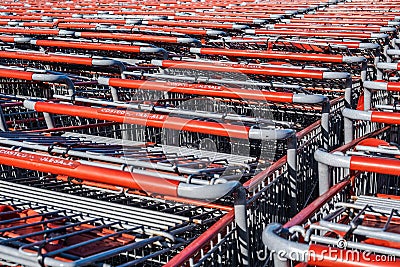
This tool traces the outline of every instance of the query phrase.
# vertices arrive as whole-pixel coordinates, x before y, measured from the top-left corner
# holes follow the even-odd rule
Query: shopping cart
[[[153,32],[149,34],[129,33],[99,32],[79,31],[73,33],[75,37],[80,38],[95,40],[107,40],[120,41],[139,42],[143,42],[147,43],[154,44],[158,47],[163,48],[169,51],[174,51],[178,52],[188,46],[200,46],[200,41],[191,37],[184,35],[173,36],[169,36],[162,32],[158,32],[159,35],[157,35]]]
[[[0,256],[4,264],[10,265],[15,264],[30,266],[44,265],[49,266],[86,266],[90,264],[100,264],[104,266],[128,266],[161,265],[167,262],[171,256],[177,253],[207,227],[219,218],[225,211],[217,208],[205,207],[160,200],[133,195],[128,192],[121,193],[117,191],[107,190],[65,182],[61,182],[54,176],[45,175],[37,179],[29,175],[25,176],[19,176],[20,183],[15,183],[12,172],[7,174],[3,171],[3,177],[9,177],[0,181],[1,193],[1,215],[2,235]],[[21,178],[25,178],[24,182],[29,185],[24,185]],[[112,209],[104,209],[105,205]]]
[[[304,262],[308,265],[317,266],[331,265],[335,262],[341,262],[350,266],[355,266],[362,264],[377,266],[394,266],[398,265],[395,234],[392,224],[396,224],[398,191],[397,187],[399,171],[398,160],[396,154],[398,149],[384,140],[399,142],[392,138],[390,133],[393,129],[386,127],[359,139],[339,149],[334,153],[328,153],[321,150],[316,151],[315,157],[319,162],[320,192],[321,196],[282,227],[278,224],[272,224],[267,227],[263,235],[264,242],[269,249],[281,253],[269,258],[271,264],[279,266],[293,262]],[[388,255],[385,260],[379,261],[381,254]],[[382,140],[374,138],[380,136],[385,138]],[[330,187],[330,182],[334,183],[334,187]]]
[[[347,108],[343,110],[344,122],[344,129],[345,141],[346,143],[350,142],[354,139],[379,129],[381,124],[395,125],[398,124],[397,99],[397,94],[399,86],[398,82],[391,82],[367,81],[364,86],[365,87],[362,101],[359,105],[357,110]]]
[[[321,135],[321,129],[319,121],[297,133],[298,144],[297,153],[298,170],[295,182],[289,178],[290,166],[284,156],[265,170],[259,173],[244,184],[248,195],[246,215],[250,240],[250,245],[248,249],[248,266],[264,266],[266,261],[263,257],[264,247],[261,238],[265,226],[272,222],[285,222],[289,220],[318,196],[318,181],[312,178],[318,178],[317,162],[313,158],[314,151],[319,147],[318,140]],[[211,266],[216,263],[222,266],[231,266],[231,262],[236,262],[238,256],[230,252],[237,250],[237,233],[238,229],[234,220],[234,212],[229,212],[222,218],[183,250],[180,254],[171,259],[165,266],[180,266],[184,265],[199,266]]]
[[[355,92],[361,84],[358,83],[352,84],[351,74],[344,72],[332,72],[325,68],[313,68],[315,67],[304,68],[293,66],[279,65],[281,66],[254,64],[241,64],[233,62],[225,62],[202,60],[185,59],[187,60],[152,60],[151,63],[162,68],[163,73],[171,75],[182,75],[198,77],[223,78],[231,78],[236,76],[241,77],[245,76],[252,80],[265,82],[274,81],[278,81],[291,84],[301,85],[307,91],[332,96],[339,96],[343,93],[345,88],[353,87]]]

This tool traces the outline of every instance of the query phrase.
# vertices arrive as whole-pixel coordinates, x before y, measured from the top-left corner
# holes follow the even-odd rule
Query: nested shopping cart
[[[299,141],[297,152],[298,167],[296,180],[290,180],[290,166],[285,156],[265,170],[257,174],[243,185],[248,193],[246,216],[248,225],[249,247],[244,247],[247,251],[246,263],[250,266],[265,266],[265,260],[263,255],[264,247],[261,238],[265,226],[272,222],[286,222],[318,196],[318,180],[312,179],[317,177],[317,163],[313,157],[314,151],[319,147],[318,140],[322,134],[320,122],[317,122],[296,134]],[[238,250],[237,243],[239,230],[234,220],[234,212],[230,212],[222,218],[183,250],[180,254],[171,259],[165,266],[180,266],[184,265],[197,266],[211,266],[216,263],[222,266],[231,266],[231,262],[236,262],[243,256],[232,252]]]
[[[123,264],[132,265],[151,264],[162,265],[222,216],[231,210],[236,209],[236,221],[246,233],[246,220],[244,211],[245,195],[243,189],[238,181],[256,170],[257,162],[250,158],[173,148],[106,138],[97,138],[91,135],[71,134],[32,134],[17,132],[2,132],[1,138],[0,160],[2,164],[1,181],[1,196],[10,201],[6,203],[12,205],[20,200],[27,205],[31,203],[51,212],[61,209],[66,216],[77,213],[75,220],[64,223],[79,224],[93,219],[98,230],[104,224],[118,232],[107,231],[111,235],[101,234],[99,238],[95,235],[83,239],[77,238],[81,232],[75,229],[62,235],[63,224],[53,230],[58,235],[43,235],[42,231],[49,230],[39,227],[29,233],[17,229],[29,229],[34,225],[39,226],[47,223],[45,218],[40,222],[23,220],[31,218],[23,215],[21,219],[14,221],[24,221],[15,229],[13,224],[1,229],[6,233],[2,242],[1,258],[22,264],[43,262],[50,266],[61,266],[67,264],[79,266],[94,262],[114,265]],[[118,231],[134,236],[131,241],[140,241],[136,244],[116,243],[111,248],[100,242],[110,237],[118,237],[122,234]],[[51,250],[47,244],[54,244],[58,240],[64,241]],[[105,248],[99,250],[92,247],[93,242]],[[92,227],[87,226],[85,233],[91,233]],[[130,232],[124,231],[133,227],[136,231]],[[104,209],[105,205],[112,209]],[[24,209],[17,212],[25,213]]]
[[[208,45],[226,48],[248,50],[252,49],[259,50],[263,49],[266,50],[274,50],[290,52],[328,53],[341,54],[351,56],[364,56],[369,60],[368,54],[376,55],[380,46],[379,44],[368,42],[363,42],[359,40],[340,40],[332,38],[300,38],[286,37],[288,38],[280,37],[259,37],[245,36],[243,37],[227,37],[215,40],[210,40]]]
[[[56,128],[77,125],[83,125],[88,121],[95,123],[115,122],[120,126],[118,131],[105,128],[97,135],[110,135],[126,139],[170,145],[195,147],[202,146],[204,139],[210,140],[211,144],[215,144],[216,151],[230,153],[235,152],[239,154],[258,156],[265,153],[267,158],[275,156],[275,140],[284,140],[291,139],[293,132],[287,125],[270,120],[260,121],[254,118],[228,113],[226,119],[223,114],[198,110],[194,111],[170,108],[161,106],[134,104],[121,104],[75,97],[75,101],[79,104],[40,102],[26,100],[23,105],[30,110],[47,114],[53,114],[47,126],[51,128]],[[278,149],[277,156],[285,150],[284,146]]]
[[[107,32],[99,32],[81,31],[77,31],[73,33],[75,37],[79,38],[95,40],[127,41],[130,42],[143,42],[153,44],[158,47],[163,48],[169,51],[179,51],[189,46],[200,46],[200,41],[192,37],[185,35],[180,34],[176,34],[176,36],[172,36],[163,32],[159,32],[156,35],[155,32],[150,32],[149,34],[137,33],[129,33]]]
[[[132,43],[112,41],[96,42],[88,40],[84,41],[83,40],[69,39],[64,38],[62,39],[24,39],[25,43],[19,40],[22,38],[7,36],[3,38],[0,36],[0,40],[7,40],[7,43],[13,43],[13,46],[22,50],[28,47],[33,50],[45,50],[49,52],[57,53],[57,52],[73,54],[86,54],[94,56],[100,56],[127,59],[133,58],[137,60],[151,58],[165,58],[167,55],[167,51],[161,48],[144,43]],[[9,41],[6,39],[12,39]]]
[[[282,20],[287,24],[298,23],[304,24],[303,23],[317,24],[328,25],[374,25],[379,26],[377,25],[384,27],[384,26],[395,27],[400,25],[399,21],[383,19],[346,19],[335,17],[327,18],[329,17],[317,18],[308,18],[294,17],[294,18]]]
[[[1,93],[6,95],[21,96],[30,96],[40,98],[51,99],[55,89],[57,86],[62,87],[72,95],[74,94],[74,85],[72,80],[63,73],[34,69],[34,68],[27,70],[25,68],[13,66],[2,66],[0,69],[0,76],[2,80],[2,84]],[[87,60],[88,64],[93,64],[93,60],[91,59]]]
[[[8,265],[17,264],[27,266],[83,266],[98,264],[105,266],[127,266],[160,265],[164,264],[197,236],[231,208],[227,206],[218,205],[212,206],[180,203],[172,201],[159,200],[116,190],[104,189],[67,182],[62,182],[53,175],[44,174],[35,178],[27,171],[24,176],[20,170],[17,178],[12,170],[2,173],[0,203],[0,220],[2,236],[0,255],[3,264]],[[16,177],[19,181],[15,182]]]
[[[355,140],[333,153],[328,153],[319,149],[314,155],[319,162],[320,197],[283,226],[279,224],[269,224],[263,235],[263,240],[269,250],[274,252],[269,255],[269,262],[277,266],[285,266],[299,262],[303,262],[302,266],[324,266],[338,264],[345,264],[349,266],[397,266],[399,261],[396,229],[398,213],[398,181],[399,169],[397,139],[390,134],[394,130],[388,126],[371,134]],[[330,187],[331,182],[335,184]]]
[[[95,78],[102,75],[107,75],[121,77],[126,69],[126,67],[122,62],[108,58],[84,56],[85,55],[54,53],[46,53],[29,50],[24,50],[7,49],[0,51],[0,63],[5,66],[17,66],[26,68],[29,67],[41,69],[46,69],[47,71],[60,72],[67,76],[82,76],[91,78]]]
[[[200,58],[208,58],[212,60],[231,60],[252,63],[262,63],[281,64],[283,65],[288,63],[292,65],[326,67],[333,71],[349,72],[354,76],[362,77],[360,78],[365,82],[367,75],[367,60],[365,57],[347,56],[333,54],[280,52],[276,51],[252,50],[226,49],[210,48],[191,48],[189,52],[199,55]]]
[[[351,142],[354,138],[358,138],[375,130],[380,128],[383,124],[390,125],[398,125],[399,121],[398,122],[399,113],[397,112],[398,106],[398,100],[399,82],[373,81],[369,81],[364,84],[363,98],[361,96],[357,109],[353,109],[347,108],[343,110],[344,122],[344,134],[346,143]]]
[[[279,36],[288,37],[309,38],[330,38],[340,40],[348,39],[353,40],[360,40],[364,42],[375,42],[381,45],[388,43],[389,35],[385,33],[375,32],[353,31],[325,31],[321,30],[317,31],[311,31],[300,29],[296,30],[290,29],[286,30],[276,29],[249,29],[244,31],[250,35],[255,35],[258,37],[263,37],[267,36],[274,37]]]
[[[235,79],[243,80],[247,79],[264,82],[277,81],[289,84],[302,86],[306,92],[322,94],[333,97],[337,97],[344,94],[345,88],[353,88],[354,93],[361,88],[361,80],[352,80],[350,73],[344,72],[333,72],[326,68],[320,68],[311,66],[306,68],[288,65],[280,65],[278,66],[270,64],[243,64],[229,61],[225,62],[204,60],[186,59],[184,60],[152,60],[152,64],[161,68],[165,74],[174,75],[181,75],[197,77],[224,78],[238,77]]]
[[[21,35],[35,37],[33,36],[38,36],[42,37],[47,36],[53,36],[51,37],[58,36],[73,36],[75,32],[71,31],[61,30],[57,29],[33,27],[29,28],[15,27],[3,27],[0,29],[0,33],[10,35],[17,35],[15,34]]]

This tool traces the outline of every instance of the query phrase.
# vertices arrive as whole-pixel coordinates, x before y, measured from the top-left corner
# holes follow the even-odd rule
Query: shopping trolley
[[[266,36],[276,36],[291,37],[295,36],[301,38],[331,38],[341,40],[345,39],[356,40],[361,40],[364,42],[375,42],[383,46],[388,42],[389,35],[385,33],[375,32],[353,31],[309,31],[300,29],[300,30],[290,30],[259,29],[249,29],[244,32],[250,35],[255,35],[259,37]]]
[[[220,114],[201,111],[194,112],[189,110],[171,109],[160,107],[151,108],[147,109],[145,105],[118,105],[108,101],[108,107],[101,107],[105,102],[93,100],[87,101],[83,98],[76,98],[75,101],[86,105],[75,105],[59,103],[24,101],[25,107],[31,110],[58,115],[54,117],[48,127],[54,128],[76,125],[82,125],[86,121],[97,123],[109,121],[133,126],[126,128],[122,125],[120,130],[116,134],[114,130],[106,129],[98,134],[115,134],[120,138],[127,138],[139,141],[143,141],[180,146],[197,146],[202,144],[202,140],[209,138],[215,143],[218,152],[232,153],[258,155],[265,152],[275,154],[274,140],[285,140],[293,136],[293,130],[288,129],[286,125],[272,123],[267,121],[259,123],[253,118],[228,114],[227,119]],[[272,143],[272,152],[268,148]]]
[[[61,30],[57,29],[37,28],[33,27],[28,29],[27,28],[17,27],[3,27],[0,29],[0,33],[5,34],[13,34],[11,35],[19,34],[17,35],[39,36],[43,37],[44,36],[73,36],[75,32],[71,31]]]
[[[246,212],[250,241],[248,262],[249,266],[264,266],[266,261],[263,257],[264,247],[261,238],[265,226],[272,222],[285,222],[289,220],[318,196],[318,180],[311,178],[318,177],[317,163],[313,158],[313,153],[319,146],[318,140],[321,135],[320,123],[316,122],[297,134],[299,142],[297,150],[298,169],[295,183],[289,179],[289,166],[286,157],[281,158],[265,170],[257,174],[243,185],[248,193],[247,208]],[[210,266],[217,263],[221,266],[231,266],[231,261],[236,262],[237,255],[230,253],[237,250],[237,227],[234,221],[234,212],[229,212],[193,242],[183,249],[181,253],[170,260],[165,266],[180,266],[184,265],[199,266]]]
[[[64,74],[57,72],[53,72],[44,70],[32,69],[28,71],[24,68],[12,66],[2,66],[0,69],[0,76],[2,79],[1,93],[8,95],[21,96],[30,96],[40,98],[52,99],[53,89],[58,86],[63,87],[72,95],[74,94],[74,85],[72,80]],[[86,62],[91,64],[97,60],[90,59]]]
[[[99,25],[96,30],[111,31],[132,32],[137,33],[148,33],[159,34],[160,32],[164,32],[164,34],[176,35],[183,34],[195,38],[199,38],[203,41],[207,40],[211,38],[216,38],[220,36],[226,36],[228,32],[220,30],[206,27],[202,28],[197,27],[193,28],[170,27],[162,26],[156,26],[134,25],[128,25],[109,27],[102,27],[102,25]]]
[[[335,153],[329,153],[319,150],[314,154],[319,163],[320,192],[321,196],[282,227],[278,224],[272,224],[267,227],[263,235],[263,240],[269,250],[280,251],[279,259],[277,254],[269,258],[270,262],[278,266],[292,262],[303,262],[308,265],[317,266],[331,265],[335,262],[341,262],[350,266],[362,264],[377,266],[398,266],[398,256],[396,252],[396,233],[391,230],[397,216],[396,207],[399,193],[397,188],[399,171],[396,155],[398,148],[392,146],[384,140],[390,137],[390,127],[386,127],[344,146]],[[388,256],[382,261],[377,260],[383,254]],[[386,137],[383,141],[374,137],[379,136]],[[334,186],[330,187],[330,182],[334,182]]]
[[[369,61],[371,55],[377,56],[380,49],[380,45],[375,43],[358,41],[356,40],[343,40],[343,41],[331,38],[322,38],[318,39],[314,38],[304,38],[264,37],[234,37],[228,38],[229,37],[216,40],[209,40],[210,45],[219,47],[246,50],[254,49],[255,50],[273,50],[289,52],[323,53],[338,54],[349,56],[365,56]]]
[[[394,125],[398,124],[397,102],[398,82],[393,82],[367,81],[364,86],[365,87],[362,101],[359,105],[357,110],[347,108],[343,110],[344,122],[344,129],[345,141],[346,143],[351,142],[354,138],[358,138],[379,128],[381,124]]]
[[[11,182],[15,177],[11,174],[4,180],[0,181],[1,193],[1,213],[2,235],[0,256],[4,265],[18,264],[31,266],[44,264],[48,266],[85,266],[89,264],[99,264],[111,266],[126,266],[161,265],[167,262],[171,256],[177,253],[207,227],[219,218],[226,211],[215,208],[196,206],[188,204],[181,204],[170,201],[161,201],[131,194],[127,192],[121,192],[77,185],[67,182],[61,183],[53,176],[46,175],[42,177],[40,185],[32,186],[37,180],[28,175],[24,177],[27,185]],[[105,205],[112,209],[104,209]],[[3,177],[7,176],[4,172]]]
[[[302,68],[297,66],[252,64],[243,64],[232,62],[225,62],[202,60],[185,59],[187,60],[152,60],[151,63],[162,68],[163,73],[171,75],[182,75],[198,77],[223,78],[231,78],[237,76],[242,80],[244,75],[248,79],[265,82],[274,81],[278,81],[290,84],[301,85],[308,93],[318,93],[333,97],[337,97],[343,94],[344,90],[352,87],[354,92],[360,89],[361,85],[360,81],[355,80],[353,85],[350,73],[344,72],[332,72],[325,68],[315,68],[317,67]]]
[[[390,20],[382,19],[346,19],[334,17],[321,19],[319,18],[298,18],[294,17],[296,18],[286,19],[282,21],[287,24],[298,23],[308,23],[312,24],[331,25],[371,25],[395,27],[400,25],[399,21]]]
[[[237,163],[228,163],[227,155],[221,155],[211,163],[207,157],[199,158],[187,153],[193,153],[193,150],[180,151],[173,150],[167,154],[165,148],[159,148],[133,142],[120,142],[118,146],[115,139],[105,138],[97,139],[90,135],[68,134],[63,136],[16,133],[2,133],[2,144],[0,160],[2,164],[2,194],[6,194],[18,188],[18,195],[13,196],[14,202],[19,196],[24,200],[34,201],[36,196],[40,204],[46,207],[54,205],[59,208],[67,203],[73,211],[84,213],[84,217],[101,214],[105,220],[117,221],[118,227],[134,224],[144,225],[140,229],[141,237],[147,233],[152,236],[162,236],[154,242],[160,242],[166,237],[170,240],[181,239],[173,229],[179,229],[178,225],[167,223],[163,226],[157,221],[164,220],[160,217],[164,210],[169,217],[174,210],[181,216],[193,216],[195,224],[191,226],[192,219],[188,218],[181,226],[195,234],[169,251],[168,247],[161,249],[152,242],[146,244],[147,249],[154,249],[154,255],[147,250],[141,254],[131,253],[134,248],[130,248],[129,257],[124,254],[116,259],[142,264],[145,260],[165,254],[167,258],[180,251],[175,248],[181,248],[189,242],[224,214],[231,209],[230,205],[234,204],[237,221],[246,233],[245,216],[241,216],[243,208],[245,195],[237,179],[227,173],[231,171],[234,176],[238,169],[245,169],[253,163],[238,163],[239,156],[231,159]],[[52,257],[59,254],[32,251],[31,259],[36,261],[42,259],[44,254],[49,265],[58,263],[52,261]],[[89,258],[98,261],[124,253],[125,249],[115,254],[108,249],[106,254]],[[120,156],[122,148],[125,149],[126,164],[118,166],[123,160]],[[5,254],[19,255],[11,247],[4,250]],[[114,207],[109,212],[99,209],[105,205]],[[144,212],[148,212],[155,220],[145,218]],[[200,200],[216,200],[220,202],[208,203]],[[177,171],[189,174],[186,177],[179,175]],[[76,265],[91,261],[82,259]],[[176,210],[172,205],[177,201],[184,204],[177,203]],[[235,200],[228,194],[234,192]],[[211,179],[203,179],[209,174]],[[156,200],[163,195],[163,200]],[[217,175],[224,172],[228,175]],[[23,260],[23,256],[16,258]],[[189,189],[185,194],[185,188]],[[188,207],[187,213],[184,207]],[[161,234],[166,231],[170,233]]]

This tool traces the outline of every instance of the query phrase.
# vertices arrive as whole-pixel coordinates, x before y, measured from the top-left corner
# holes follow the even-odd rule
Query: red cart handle
[[[229,63],[219,63],[197,62],[185,61],[163,60],[152,60],[151,62],[153,65],[165,68],[186,69],[209,71],[220,72],[239,72],[244,74],[265,75],[269,76],[286,77],[300,78],[321,79],[346,79],[350,78],[350,74],[346,72],[328,72],[320,70],[309,70],[293,68],[289,68],[269,67],[258,65],[237,64]]]
[[[69,36],[74,34],[74,32],[70,31],[55,29],[29,29],[13,27],[7,28],[9,27],[1,27],[0,29],[0,33],[20,34],[27,35],[40,35],[59,36]]]
[[[267,140],[286,139],[294,134],[293,130],[285,129],[280,130],[258,129],[246,126],[206,121],[201,121],[176,117],[171,117],[167,115],[131,111],[109,108],[98,108],[79,106],[67,104],[63,104],[25,100],[23,105],[28,109],[55,114],[59,114],[110,121],[129,124],[140,125],[158,128],[164,128],[181,131],[185,131],[243,139],[256,139]]]
[[[105,78],[101,77],[97,80],[99,84],[125,88],[160,91],[168,91],[166,92],[216,97],[235,99],[241,99],[261,101],[266,101],[288,103],[298,103],[315,104],[327,101],[327,97],[320,95],[309,95],[279,92],[262,91],[236,88],[231,88],[217,85],[197,84],[174,82],[158,82],[139,80],[133,80],[113,78]]]
[[[246,25],[235,24],[229,23],[214,23],[194,22],[185,22],[185,26],[187,27],[202,28],[210,28],[223,29],[227,29],[234,30],[232,29],[240,30],[245,29],[250,27]],[[142,21],[143,26],[144,25],[148,25],[167,26],[173,27],[176,26],[182,26],[182,22],[176,21]]]
[[[379,39],[386,38],[389,36],[384,33],[375,33],[353,32],[318,32],[314,31],[284,30],[273,30],[253,29],[249,29],[244,31],[248,34],[259,35],[267,35],[292,36],[323,37],[339,37],[365,39]]]
[[[112,51],[118,51],[128,53],[163,53],[167,52],[164,49],[156,47],[150,47],[136,46],[120,44],[97,43],[87,42],[64,41],[48,40],[33,40],[29,42],[34,45],[40,46],[53,47],[57,47],[77,49],[91,50]]]
[[[300,61],[314,61],[332,63],[349,63],[362,62],[366,61],[366,57],[347,56],[328,54],[299,53],[282,52],[276,51],[252,50],[224,49],[211,48],[190,48],[190,52],[193,53],[205,55],[219,55],[223,56],[244,57],[249,58],[272,59],[278,59],[287,60],[285,59]]]
[[[400,113],[389,112],[373,111],[367,111],[355,110],[346,108],[342,112],[343,116],[349,119],[354,120],[360,120],[373,122],[390,124],[391,125],[396,125],[400,124]]]
[[[149,194],[155,194],[198,199],[213,199],[220,198],[236,189],[240,185],[237,181],[213,185],[196,185],[187,183],[183,183],[175,180],[161,178],[156,175],[152,176],[145,174],[112,169],[84,164],[77,161],[43,155],[17,151],[6,149],[0,149],[0,164],[59,175],[64,175],[80,179],[87,181],[129,188],[143,191]]]
[[[184,44],[193,43],[199,43],[198,39],[183,37],[178,37],[160,36],[154,35],[134,34],[112,33],[89,32],[76,32],[74,36],[79,37],[86,38],[105,39],[119,40],[136,41],[152,42],[171,43],[180,43]]]
[[[28,37],[24,37],[8,36],[0,36],[0,41],[10,43],[29,43],[31,40],[32,39]]]
[[[334,154],[332,154],[320,149],[318,149],[314,154],[315,159],[319,162],[325,165],[334,167],[345,168],[355,171],[373,172],[382,174],[395,175],[400,176],[400,160],[396,159],[380,158],[369,157],[363,156],[349,156]]]
[[[58,63],[75,64],[79,65],[96,66],[111,66],[117,64],[118,62],[114,60],[108,59],[95,59],[88,57],[82,57],[66,55],[50,54],[41,53],[35,52],[30,52],[0,51],[0,58],[19,59],[35,61],[40,61]]]
[[[311,29],[323,31],[338,31],[342,30],[352,31],[375,32],[392,32],[396,31],[396,28],[392,27],[369,26],[350,26],[346,25],[338,26],[329,26],[318,24],[317,24],[295,23],[297,24],[292,23],[294,24],[272,24],[267,26],[271,29],[292,29],[290,30],[297,29]]]
[[[5,78],[18,79],[30,81],[54,82],[63,82],[69,85],[73,86],[71,80],[67,77],[63,75],[59,75],[43,73],[37,73],[28,71],[16,70],[12,69],[0,68],[0,77]],[[1,53],[3,51],[0,51],[0,55]]]

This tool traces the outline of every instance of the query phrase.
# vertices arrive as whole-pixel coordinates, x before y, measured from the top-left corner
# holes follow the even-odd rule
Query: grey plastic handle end
[[[304,261],[304,258],[300,257],[305,255],[309,249],[309,245],[290,241],[280,237],[277,233],[282,229],[282,225],[278,223],[270,223],[265,229],[262,234],[262,239],[264,244],[270,251],[274,251],[275,253],[279,253],[279,257],[283,257],[295,261]]]
[[[36,101],[28,100],[24,100],[23,104],[25,108],[27,108],[29,110],[35,110]]]
[[[343,168],[350,168],[350,163],[351,157],[342,155],[334,154],[327,152],[326,151],[321,149],[317,149],[314,154],[314,158],[320,163],[322,163],[329,166]]]
[[[198,185],[186,183],[179,183],[177,191],[179,197],[189,198],[194,199],[207,199],[211,200],[218,199],[230,193],[240,186],[242,185],[236,181],[230,181],[228,182],[219,184],[209,185]]]

